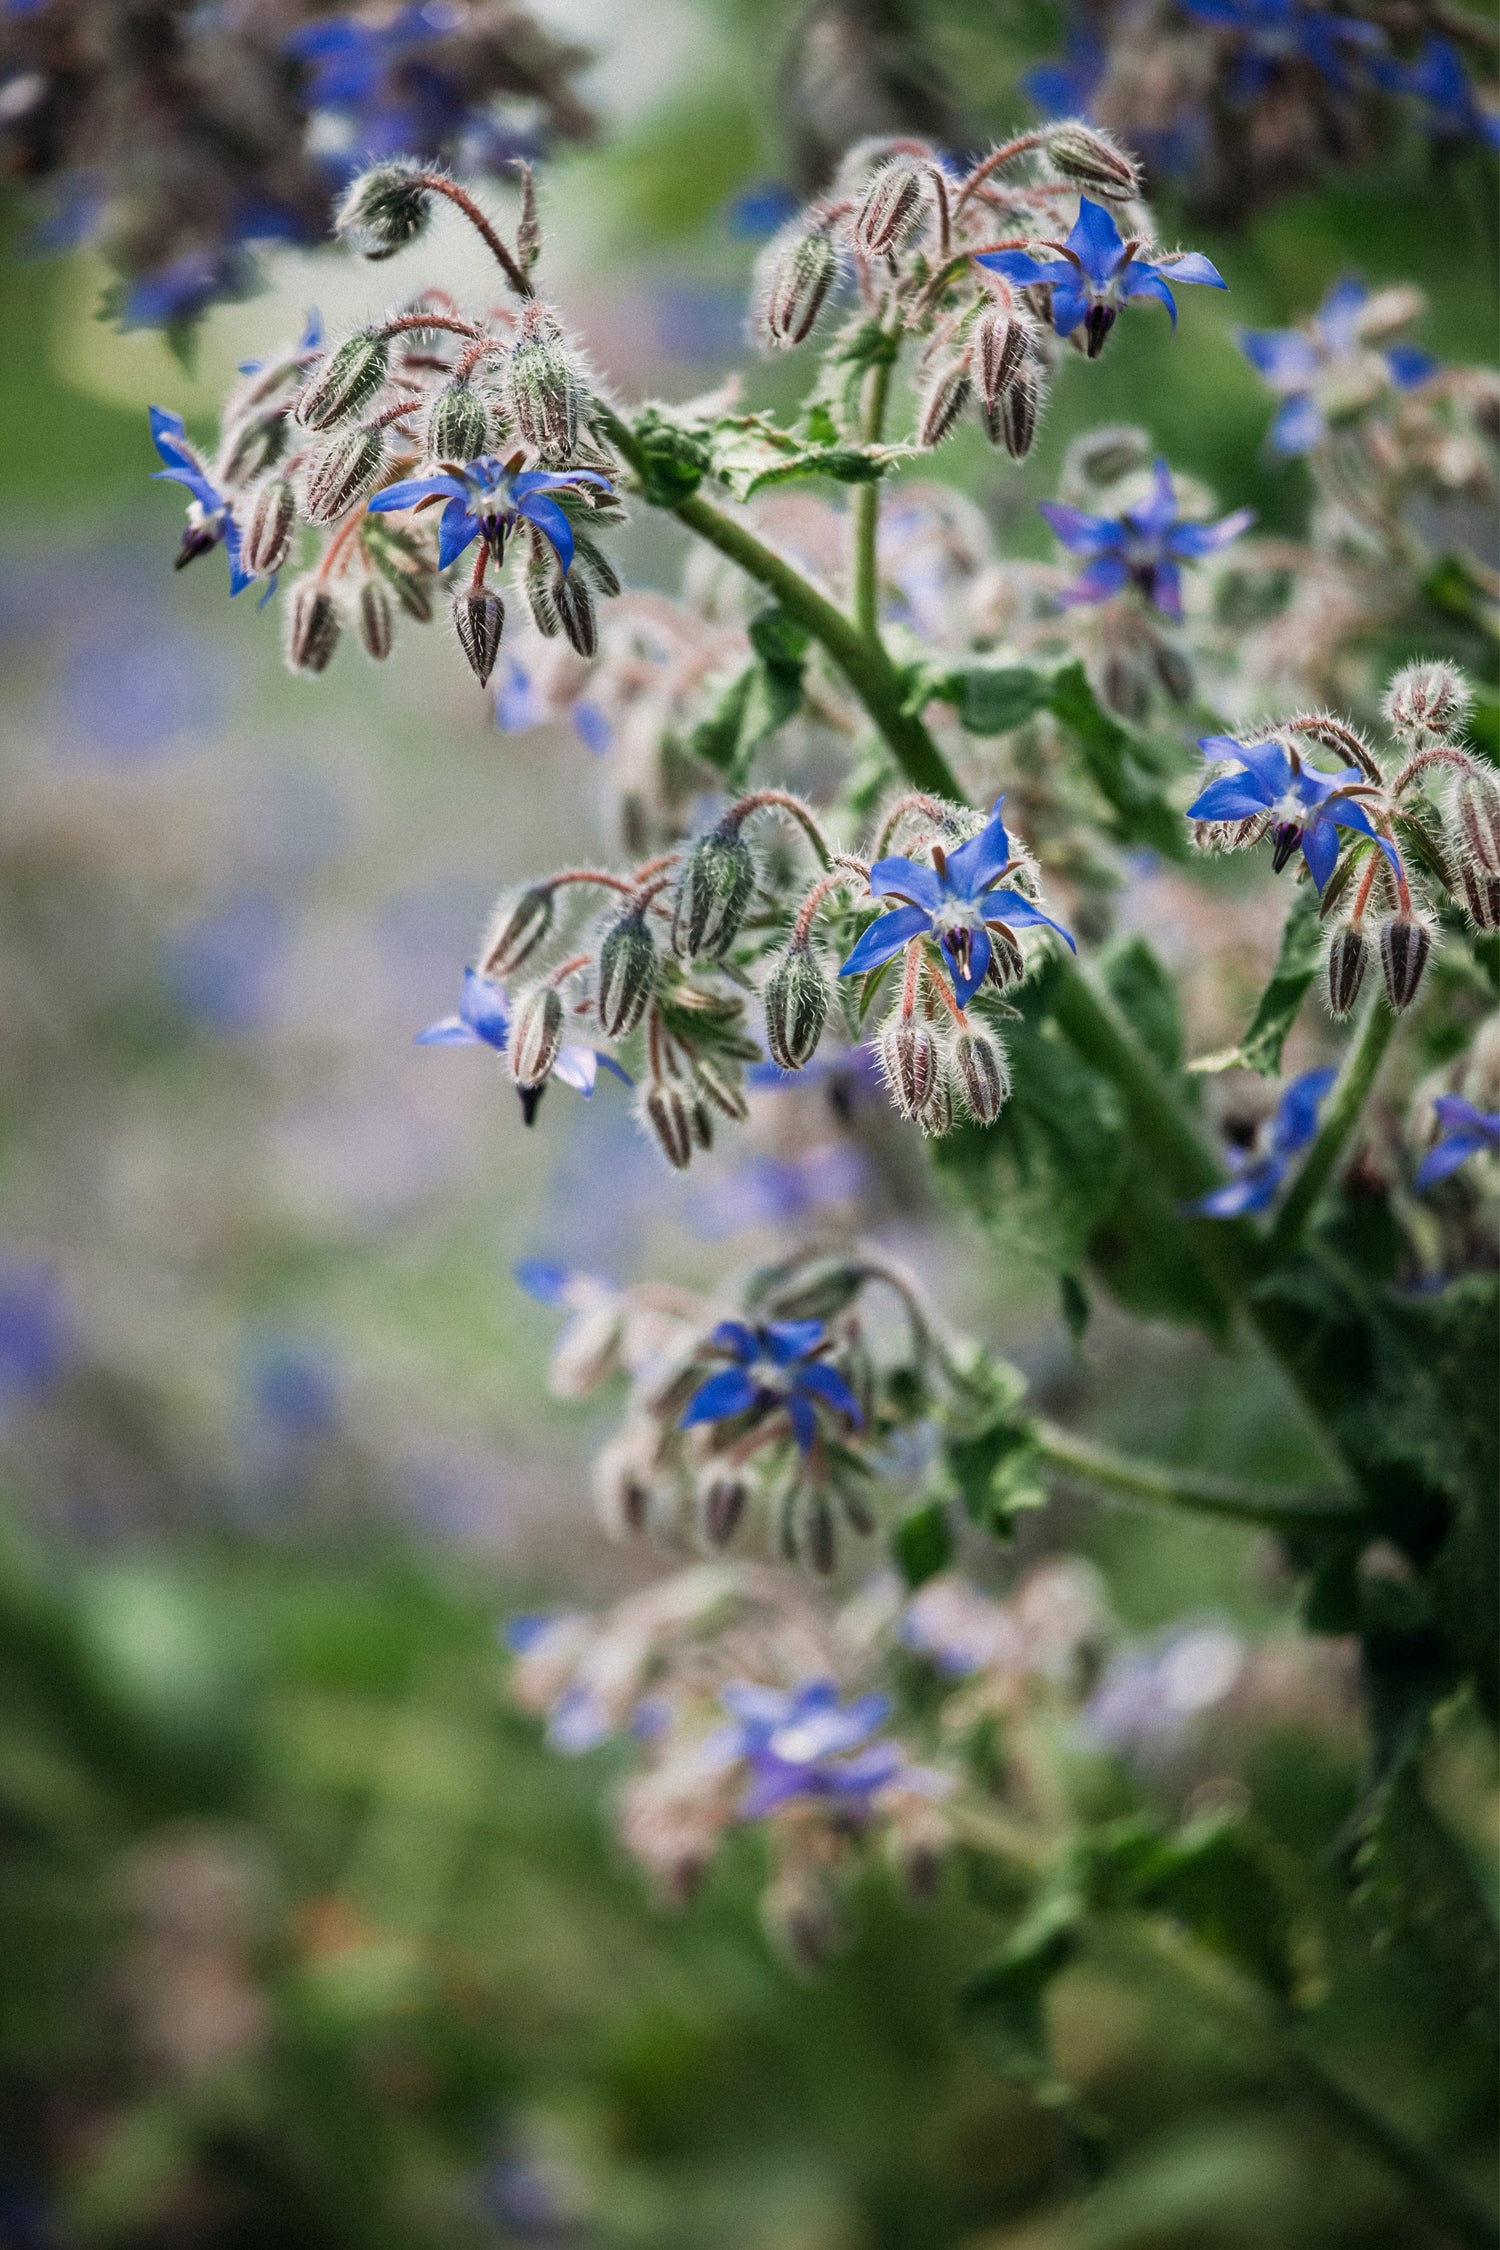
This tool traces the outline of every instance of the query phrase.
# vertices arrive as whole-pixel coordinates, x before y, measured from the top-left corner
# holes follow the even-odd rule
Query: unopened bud
[[[277,477],[262,485],[256,493],[243,543],[243,559],[246,568],[259,575],[271,576],[282,568],[289,555],[296,523],[296,503],[293,488],[287,480]]]
[[[1142,184],[1139,168],[1134,159],[1103,132],[1078,120],[1069,120],[1054,128],[1047,141],[1047,154],[1057,173],[1071,184],[1119,199],[1139,196]]]
[[[834,1513],[826,1494],[816,1490],[809,1496],[806,1506],[802,1546],[807,1559],[814,1571],[823,1576],[830,1576],[837,1564],[837,1534]]]
[[[619,1370],[623,1323],[618,1302],[613,1299],[578,1314],[564,1329],[548,1366],[548,1389],[555,1398],[570,1400],[585,1398]]]
[[[306,427],[320,431],[357,416],[381,389],[387,378],[389,363],[389,341],[380,331],[369,329],[355,334],[326,356],[305,387],[296,405],[297,420]]]
[[[1004,1051],[999,1042],[986,1031],[971,1030],[960,1035],[954,1045],[953,1060],[965,1104],[971,1115],[978,1123],[986,1125],[994,1122],[1010,1093],[1010,1075]]]
[[[747,1487],[742,1479],[719,1472],[709,1476],[700,1487],[698,1501],[700,1531],[703,1542],[713,1548],[722,1548],[732,1539],[743,1516],[747,1498]]]
[[[503,980],[521,966],[549,934],[554,916],[554,894],[550,886],[535,886],[524,891],[514,901],[501,902],[480,950],[480,967],[483,974]]]
[[[1368,938],[1361,923],[1349,923],[1336,930],[1330,939],[1327,956],[1327,991],[1330,1010],[1335,1018],[1342,1019],[1352,1012],[1362,985],[1370,955]]]
[[[373,489],[382,471],[387,446],[383,431],[358,427],[334,436],[318,449],[305,477],[304,508],[310,520],[321,525],[337,522]]]
[[[285,615],[285,653],[289,667],[297,673],[318,674],[325,670],[339,641],[341,628],[337,608],[325,585],[311,575],[297,581],[288,594]]]
[[[1458,773],[1449,797],[1447,826],[1456,857],[1462,863],[1487,876],[1500,875],[1500,777],[1477,766]]]
[[[378,261],[389,257],[416,238],[424,229],[431,209],[431,192],[423,185],[416,165],[398,160],[377,166],[354,180],[335,214],[334,230],[369,260]]]
[[[598,1012],[601,1028],[609,1037],[623,1037],[633,1030],[639,1022],[654,991],[657,971],[657,949],[643,910],[634,909],[615,922],[603,940],[598,957]]]
[[[938,1047],[930,1028],[913,1018],[897,1014],[888,1020],[882,1032],[878,1050],[881,1067],[896,1108],[908,1121],[917,1121],[939,1077]]]
[[[917,1121],[923,1131],[929,1138],[938,1139],[944,1137],[953,1130],[956,1120],[956,1111],[952,1082],[939,1057],[938,1068],[930,1091],[917,1116]]]
[[[427,450],[432,459],[466,465],[486,452],[490,435],[489,418],[485,405],[468,382],[452,381],[440,388],[433,401],[427,425]]]
[[[772,1060],[784,1071],[801,1070],[816,1052],[826,1020],[829,1001],[828,984],[808,945],[794,945],[777,964],[765,986],[766,1036]]]
[[[1025,958],[1019,943],[1011,933],[1002,927],[990,926],[991,958],[986,974],[986,982],[1002,992],[1010,985],[1021,982],[1025,975]]]
[[[508,1039],[508,1057],[512,1079],[523,1091],[537,1089],[545,1083],[556,1060],[562,1041],[564,1017],[563,1002],[552,985],[541,985],[526,995],[518,1006]]]
[[[1182,652],[1164,641],[1153,641],[1151,649],[1152,663],[1158,680],[1165,693],[1175,702],[1185,704],[1191,699],[1195,683],[1191,662]]]
[[[1415,663],[1400,670],[1389,683],[1384,706],[1386,718],[1394,729],[1405,734],[1448,736],[1464,721],[1473,696],[1467,680],[1455,667],[1439,661]]]
[[[866,259],[895,255],[903,248],[921,221],[925,199],[924,178],[908,159],[898,156],[877,170],[869,182],[854,218],[851,235],[855,249]]]
[[[229,487],[247,484],[263,474],[281,458],[287,443],[287,418],[284,409],[279,408],[272,412],[253,416],[239,426],[226,441],[221,455],[220,482]]]
[[[767,245],[756,266],[756,328],[760,341],[768,349],[786,349],[801,343],[810,334],[838,273],[838,252],[826,226],[809,226],[805,216],[797,218]]]
[[[1388,1000],[1393,1011],[1400,1014],[1416,1000],[1432,945],[1431,934],[1426,924],[1410,913],[1396,913],[1381,923],[1379,934],[1381,962]]]
[[[545,308],[533,303],[526,306],[510,364],[511,399],[520,434],[545,457],[570,458],[577,446],[579,385],[556,321]]]
[[[687,1105],[691,1135],[696,1146],[706,1152],[712,1148],[714,1137],[714,1123],[712,1109],[701,1092],[694,1092]]]
[[[951,431],[970,399],[973,387],[967,364],[961,360],[938,365],[926,383],[919,399],[916,434],[917,445],[926,448],[936,447]]]
[[[556,597],[560,580],[555,558],[541,539],[532,541],[525,574],[524,588],[533,620],[539,632],[547,639],[555,638],[562,627]]]
[[[1488,932],[1500,927],[1500,875],[1493,875],[1468,864],[1460,864],[1459,883],[1465,909],[1477,929]]]
[[[749,1109],[737,1077],[730,1074],[730,1067],[709,1056],[699,1056],[694,1063],[694,1080],[697,1090],[721,1113],[733,1122],[742,1123],[748,1119]]]
[[[1034,362],[1028,359],[999,397],[994,408],[985,407],[983,418],[991,442],[1001,444],[1012,459],[1023,459],[1030,450],[1035,438],[1043,395],[1042,384]]]
[[[452,614],[455,633],[467,661],[481,685],[486,685],[495,665],[503,631],[505,614],[502,598],[494,591],[469,589],[457,592],[453,597]]]
[[[665,1081],[654,1084],[648,1091],[643,1106],[643,1115],[669,1165],[675,1170],[686,1170],[691,1160],[693,1141],[692,1126],[687,1106],[679,1090]]]
[[[682,959],[719,958],[734,944],[755,887],[755,867],[750,848],[737,829],[722,826],[699,839],[686,856],[679,878],[672,925],[673,951]]]
[[[598,647],[597,614],[590,588],[579,573],[571,571],[558,579],[553,590],[553,598],[559,621],[570,644],[578,655],[590,661],[596,654]]]
[[[973,366],[977,375],[981,398],[986,409],[993,410],[1020,373],[1028,357],[1030,346],[1027,327],[1021,317],[1012,310],[995,307],[983,312],[975,324]]]
[[[366,579],[359,591],[357,605],[357,619],[363,647],[373,660],[382,661],[389,656],[394,642],[395,618],[394,605],[386,588],[379,580]]]
[[[592,1480],[596,1510],[607,1535],[618,1538],[640,1533],[648,1521],[652,1495],[649,1452],[654,1432],[628,1425],[602,1447],[594,1461]]]

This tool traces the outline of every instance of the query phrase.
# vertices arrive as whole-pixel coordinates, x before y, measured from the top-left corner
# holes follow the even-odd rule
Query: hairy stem
[[[1379,991],[1372,994],[1361,1026],[1347,1054],[1317,1134],[1282,1205],[1265,1244],[1265,1261],[1272,1266],[1290,1256],[1296,1249],[1305,1224],[1328,1181],[1363,1108],[1397,1022]]]
[[[1232,1521],[1280,1529],[1358,1522],[1361,1512],[1357,1504],[1340,1496],[1244,1482],[1140,1460],[1042,1421],[1035,1425],[1036,1442],[1044,1461],[1064,1472],[1139,1498]]]
[[[497,262],[515,294],[529,299],[534,293],[531,283],[475,200],[453,180],[438,172],[421,172],[417,177],[421,187],[444,197],[459,209],[478,233]]]
[[[878,535],[880,496],[879,480],[856,486],[853,501],[853,563],[852,604],[855,627],[864,639],[872,644],[879,642],[879,590]],[[865,443],[878,444],[883,430],[893,363],[883,358],[867,371],[860,430]]]

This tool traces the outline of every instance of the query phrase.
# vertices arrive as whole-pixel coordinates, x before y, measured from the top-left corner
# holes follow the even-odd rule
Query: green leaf
[[[752,619],[748,632],[758,659],[731,680],[714,707],[685,739],[685,752],[722,772],[731,783],[738,784],[747,775],[756,747],[796,713],[802,702],[807,632],[774,605]]]
[[[1092,781],[1115,813],[1111,829],[1120,842],[1146,844],[1170,858],[1187,859],[1189,850],[1187,824],[1162,791],[1160,775],[1143,740],[1100,706],[1081,662],[1075,662],[1052,677],[1047,707],[1073,733]]]
[[[1052,683],[1047,675],[1025,667],[975,666],[953,676],[953,693],[944,699],[953,701],[965,729],[979,735],[1000,735],[1026,722],[1047,706]]]
[[[895,1528],[892,1537],[893,1556],[908,1587],[914,1589],[947,1567],[954,1553],[953,1529],[947,1503],[940,1497],[905,1517]]]
[[[1091,1317],[1091,1306],[1087,1292],[1081,1280],[1076,1275],[1064,1273],[1060,1278],[1059,1286],[1062,1315],[1075,1349],[1081,1346]]]
[[[670,508],[691,496],[713,463],[710,448],[705,437],[659,407],[643,408],[631,427],[642,458],[640,473],[645,499],[653,505]]]
[[[1094,1841],[1104,1881],[1119,1884],[1130,1904],[1169,1915],[1197,1939],[1285,2001],[1307,1996],[1322,1970],[1317,1928],[1277,1874],[1277,1863],[1241,1817],[1216,1813],[1193,1820],[1175,1834],[1166,1834],[1143,1822],[1122,1823]]]
[[[1117,942],[1106,955],[1101,965],[1104,981],[1111,998],[1162,1070],[1172,1074],[1182,1066],[1183,1036],[1175,989],[1168,974],[1145,939],[1138,935]]]
[[[722,417],[712,426],[712,473],[741,501],[772,485],[817,476],[847,483],[875,482],[893,467],[915,455],[917,449],[909,445],[875,446],[810,442],[778,426],[765,414]]]
[[[1054,1978],[1071,1962],[1079,1949],[1085,1901],[1069,1881],[1056,1881],[1042,1891],[996,1958],[965,1987],[958,1998],[962,2020],[998,2069],[1054,2097],[1067,2092],[1051,2056],[1045,2014],[1046,1993]]]
[[[1236,1046],[1199,1059],[1188,1067],[1195,1073],[1215,1073],[1238,1066],[1269,1076],[1279,1073],[1283,1046],[1321,961],[1322,939],[1318,896],[1309,883],[1296,889],[1284,928],[1276,967],[1242,1039]]]
[[[1039,1463],[1031,1426],[1023,1420],[1000,1420],[973,1434],[944,1440],[944,1460],[971,1522],[996,1534],[1008,1534],[1015,1513],[1040,1502]]]

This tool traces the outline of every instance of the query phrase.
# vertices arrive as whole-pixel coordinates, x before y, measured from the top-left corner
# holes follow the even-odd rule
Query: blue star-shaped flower
[[[1286,1087],[1271,1121],[1263,1155],[1251,1150],[1230,1150],[1228,1161],[1238,1176],[1185,1207],[1187,1214],[1215,1218],[1231,1218],[1264,1211],[1274,1198],[1294,1157],[1313,1140],[1316,1133],[1319,1107],[1336,1080],[1337,1068],[1328,1066],[1301,1074]]]
[[[1053,260],[1042,260],[1025,251],[1008,250],[984,254],[976,261],[1021,286],[1045,285],[1051,288],[1052,319],[1058,335],[1069,336],[1081,322],[1085,324],[1088,357],[1097,357],[1124,301],[1151,295],[1167,305],[1175,329],[1177,313],[1169,281],[1228,288],[1214,265],[1199,252],[1178,253],[1159,259],[1140,256],[1143,244],[1122,239],[1114,217],[1104,206],[1083,197],[1077,220],[1066,242],[1042,244],[1058,254]]]
[[[965,1008],[989,970],[993,950],[988,928],[999,924],[1011,929],[1042,926],[1053,930],[1076,952],[1072,936],[1017,890],[999,885],[1015,865],[998,805],[984,830],[952,851],[934,845],[932,868],[902,856],[883,859],[872,868],[868,884],[873,895],[896,897],[904,902],[869,926],[839,970],[841,976],[857,975],[881,966],[910,943],[936,937],[949,968],[958,1005]]]
[[[1417,61],[1408,64],[1392,59],[1377,59],[1371,72],[1385,89],[1413,97],[1426,107],[1428,129],[1434,136],[1451,141],[1478,136],[1492,147],[1500,147],[1500,116],[1479,103],[1456,48],[1449,40],[1429,31]]]
[[[471,968],[465,970],[459,1011],[416,1034],[415,1044],[450,1046],[486,1045],[499,1054],[506,1052],[512,1012],[503,987]],[[613,1058],[596,1049],[564,1043],[550,1073],[587,1098],[593,1093],[600,1064],[629,1085],[631,1079]],[[517,1088],[526,1122],[531,1123],[544,1087]]]
[[[1272,819],[1273,867],[1278,873],[1299,846],[1320,895],[1337,861],[1340,845],[1338,829],[1350,830],[1377,841],[1399,878],[1402,863],[1391,841],[1378,835],[1365,810],[1346,793],[1367,783],[1367,777],[1353,765],[1331,775],[1306,765],[1275,741],[1246,746],[1229,737],[1201,738],[1200,746],[1209,759],[1234,758],[1243,770],[1212,780],[1187,811],[1188,819],[1232,823],[1269,813]]]
[[[1188,15],[1235,36],[1239,55],[1227,88],[1234,99],[1254,101],[1270,88],[1280,67],[1302,60],[1312,65],[1334,90],[1348,91],[1350,50],[1366,52],[1384,47],[1384,34],[1373,24],[1304,5],[1302,0],[1181,0]]]
[[[827,1346],[826,1328],[820,1320],[772,1321],[755,1326],[731,1319],[716,1326],[709,1341],[732,1362],[706,1378],[694,1392],[680,1416],[680,1428],[719,1422],[752,1412],[785,1411],[802,1454],[809,1454],[818,1431],[815,1401],[843,1416],[855,1428],[862,1427],[864,1417],[858,1401],[843,1376],[816,1356]]]
[[[585,469],[557,472],[516,470],[493,456],[483,456],[460,471],[415,478],[384,488],[368,503],[368,513],[415,507],[439,497],[447,500],[440,522],[439,569],[449,567],[476,537],[483,537],[499,561],[507,535],[523,520],[538,529],[553,547],[565,574],[571,563],[575,545],[567,515],[550,494],[591,484],[610,492],[609,480]]]
[[[909,1774],[897,1744],[872,1740],[890,1717],[891,1699],[882,1693],[866,1694],[841,1705],[838,1687],[832,1679],[816,1679],[788,1692],[743,1682],[723,1688],[720,1698],[733,1717],[718,1746],[727,1760],[741,1760],[749,1767],[749,1785],[740,1809],[742,1819],[759,1819],[798,1799],[824,1799],[857,1816],[867,1813],[872,1795]]]
[[[1500,1153],[1500,1111],[1482,1111],[1462,1096],[1446,1095],[1438,1097],[1434,1105],[1440,1127],[1439,1138],[1423,1158],[1414,1183],[1419,1192],[1448,1177],[1477,1153]]]
[[[1332,286],[1316,313],[1302,328],[1285,331],[1240,331],[1239,347],[1282,402],[1269,432],[1270,449],[1285,457],[1305,454],[1327,434],[1327,420],[1318,390],[1327,372],[1362,350],[1357,323],[1370,292],[1356,277],[1344,276]],[[1429,354],[1410,346],[1396,346],[1379,354],[1396,389],[1410,389],[1434,373],[1439,363]]]
[[[254,581],[254,575],[242,567],[240,534],[227,500],[212,483],[198,454],[186,437],[182,417],[153,405],[149,410],[151,433],[159,455],[168,466],[153,474],[158,480],[178,482],[190,495],[187,526],[175,566],[179,569],[222,542],[229,565],[231,598]]]
[[[1180,562],[1205,557],[1238,537],[1254,520],[1254,510],[1242,507],[1211,525],[1180,520],[1170,469],[1163,458],[1155,462],[1153,494],[1145,503],[1113,520],[1062,503],[1040,502],[1039,510],[1065,547],[1092,560],[1061,599],[1068,605],[1105,601],[1131,583],[1162,613],[1177,621],[1182,617]]]

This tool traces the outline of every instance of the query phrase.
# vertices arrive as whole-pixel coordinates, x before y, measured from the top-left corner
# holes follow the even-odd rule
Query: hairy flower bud
[[[939,364],[927,379],[919,398],[916,433],[918,446],[934,448],[950,433],[970,399],[973,387],[967,363],[960,360]]]
[[[642,1114],[669,1165],[675,1170],[685,1170],[691,1162],[693,1133],[687,1105],[677,1087],[664,1081],[652,1084],[645,1097]]]
[[[896,1108],[908,1121],[917,1121],[939,1077],[939,1055],[936,1041],[930,1029],[914,1018],[897,1014],[888,1019],[881,1033],[878,1050],[879,1062]]]
[[[1380,956],[1388,1000],[1393,1011],[1401,1014],[1416,999],[1432,946],[1431,934],[1426,924],[1413,914],[1399,912],[1385,919],[1379,930]]]
[[[808,945],[794,945],[779,961],[767,981],[764,993],[767,1043],[773,1061],[784,1071],[801,1070],[816,1052],[826,1019],[829,1001],[828,984]]]
[[[622,915],[606,933],[598,955],[598,1014],[601,1027],[609,1037],[624,1037],[638,1025],[655,988],[657,969],[657,949],[642,908],[635,908]]]
[[[994,1122],[1010,1093],[1010,1075],[1004,1050],[999,1041],[986,1031],[972,1029],[959,1036],[954,1046],[953,1060],[964,1102],[975,1122],[986,1125]]]
[[[808,1495],[805,1507],[801,1545],[808,1562],[814,1571],[823,1576],[830,1576],[837,1564],[837,1528],[832,1508],[826,1495],[820,1491],[814,1491]]]
[[[1464,906],[1475,927],[1486,932],[1500,928],[1500,875],[1493,875],[1467,864],[1460,864],[1459,881]]]
[[[897,156],[874,172],[853,219],[852,238],[855,249],[863,258],[894,257],[905,245],[921,221],[925,198],[925,183],[919,170],[905,157]]]
[[[1019,943],[1009,931],[1000,926],[990,926],[991,958],[985,981],[996,989],[1003,992],[1010,985],[1021,982],[1025,975],[1025,959]]]
[[[385,434],[377,429],[357,428],[336,434],[318,448],[306,474],[304,493],[305,512],[313,523],[330,524],[340,520],[375,487],[382,471],[386,450]]]
[[[386,588],[378,579],[369,578],[360,587],[357,602],[357,620],[363,646],[373,660],[382,661],[389,656],[394,642],[395,620],[394,605]]]
[[[810,334],[838,273],[839,255],[826,224],[810,223],[805,213],[782,230],[763,250],[756,267],[755,324],[759,341],[768,349],[786,349],[801,343]]]
[[[287,415],[282,407],[271,412],[254,415],[245,421],[226,439],[221,455],[220,473],[223,484],[230,487],[246,484],[261,476],[281,458],[287,446]]]
[[[289,555],[296,523],[296,500],[291,484],[283,478],[267,480],[256,492],[243,543],[243,559],[246,568],[259,575],[271,576],[282,568]]]
[[[284,627],[286,660],[292,671],[315,675],[325,670],[335,650],[341,629],[337,608],[325,585],[311,574],[296,582],[287,596]]]
[[[1002,393],[993,409],[985,408],[983,418],[991,442],[1001,444],[1011,457],[1018,460],[1024,458],[1030,450],[1035,438],[1043,396],[1042,382],[1034,361],[1028,359]]]
[[[544,307],[531,302],[524,311],[510,362],[511,400],[520,434],[545,458],[570,459],[577,445],[579,384],[555,318]]]
[[[538,631],[547,639],[555,638],[562,627],[556,600],[556,591],[560,582],[554,555],[540,539],[531,542],[524,580],[524,588],[529,608]]]
[[[306,427],[321,431],[358,415],[386,382],[389,364],[389,341],[380,331],[369,329],[357,333],[326,355],[299,397],[296,408],[297,420]]]
[[[699,839],[686,856],[679,877],[672,924],[672,948],[680,959],[720,958],[735,941],[755,887],[755,867],[750,848],[737,829],[721,826]]]
[[[526,889],[515,900],[501,902],[481,945],[479,965],[482,973],[504,980],[523,964],[549,934],[554,916],[554,893],[552,887],[539,885]]]
[[[490,432],[489,416],[485,404],[467,381],[450,381],[436,393],[428,419],[427,449],[433,459],[467,465],[487,451]]]
[[[564,1019],[563,1003],[556,989],[548,984],[533,988],[520,1002],[511,1026],[507,1049],[511,1075],[516,1085],[523,1090],[533,1090],[545,1084],[561,1047]]]
[[[335,213],[334,230],[366,258],[376,262],[391,256],[423,232],[431,210],[431,192],[423,185],[417,165],[400,159],[374,167],[354,180]]]
[[[1438,660],[1409,665],[1396,673],[1388,686],[1383,711],[1394,731],[1416,737],[1427,734],[1442,737],[1450,735],[1461,725],[1472,699],[1472,691],[1461,673],[1454,667]]]
[[[1500,781],[1493,772],[1475,766],[1456,775],[1449,797],[1446,825],[1454,853],[1460,864],[1492,877],[1500,874]]]
[[[1070,184],[1119,199],[1139,196],[1143,184],[1138,164],[1109,135],[1078,120],[1068,120],[1051,130],[1047,143],[1047,154],[1056,172]]]
[[[916,1120],[927,1137],[935,1139],[943,1138],[953,1130],[956,1120],[956,1109],[952,1081],[940,1058],[937,1071],[929,1094],[918,1113]]]
[[[1337,1020],[1348,1016],[1354,1008],[1367,969],[1371,948],[1362,924],[1351,922],[1336,930],[1329,940],[1326,967],[1328,1003],[1331,1012]]]
[[[701,1093],[695,1092],[686,1105],[693,1142],[705,1152],[713,1148],[714,1126],[712,1109]]]
[[[742,1123],[748,1119],[749,1107],[736,1077],[731,1075],[728,1067],[710,1056],[698,1056],[693,1064],[695,1088],[719,1111],[733,1122]]]
[[[973,363],[984,408],[992,411],[1020,373],[1028,358],[1030,342],[1026,324],[1015,311],[996,306],[985,310],[975,323]]]
[[[580,657],[590,660],[596,655],[598,647],[597,614],[590,589],[579,572],[571,571],[556,580],[553,590],[553,600],[559,621],[570,644]]]
[[[454,594],[452,606],[452,617],[456,635],[467,662],[482,686],[487,684],[495,664],[503,632],[505,613],[502,598],[494,591],[466,589]]]
[[[721,1549],[731,1541],[743,1516],[747,1498],[747,1488],[743,1479],[717,1470],[703,1480],[696,1495],[700,1537],[705,1545]]]

